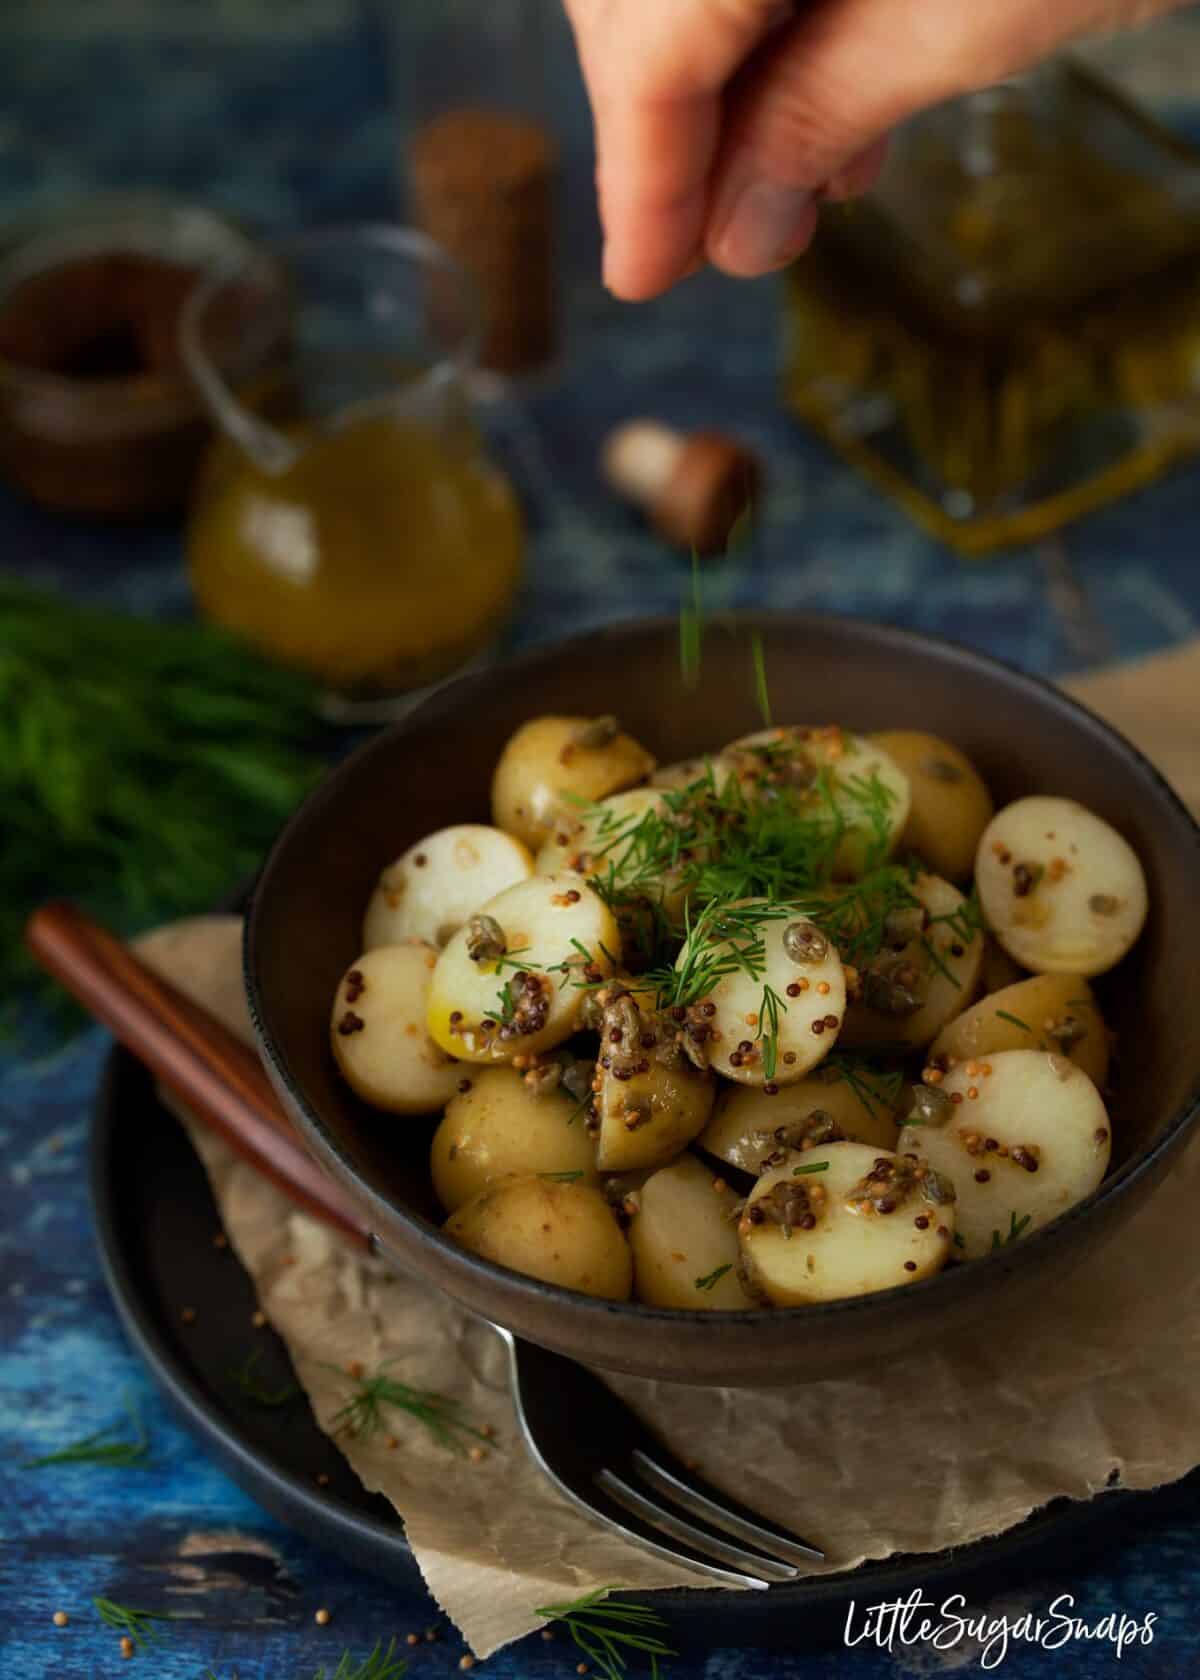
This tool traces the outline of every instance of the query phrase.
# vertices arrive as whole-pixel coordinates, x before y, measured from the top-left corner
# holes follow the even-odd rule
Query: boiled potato
[[[637,1299],[649,1305],[697,1310],[736,1310],[756,1307],[760,1302],[748,1295],[739,1277],[740,1252],[733,1213],[738,1196],[692,1155],[682,1154],[675,1162],[654,1172],[632,1199],[636,1207],[627,1233],[634,1261],[634,1291]]]
[[[1017,962],[1037,973],[1060,972],[1090,976],[1107,971],[1120,961],[1140,934],[1147,912],[1147,886],[1142,866],[1129,844],[1106,821],[1069,799],[1034,796],[1018,800],[998,812],[981,837],[976,864],[976,882],[985,918],[1001,944]]]
[[[428,945],[415,940],[406,944],[382,947],[361,956],[342,978],[335,995],[330,1028],[331,1044],[340,1072],[357,1095],[375,1107],[403,1114],[424,1114],[441,1108],[454,1093],[460,1071],[430,1036],[426,1027],[427,1002],[437,953]]]
[[[561,813],[642,782],[655,769],[655,760],[610,717],[544,716],[528,721],[511,736],[497,764],[492,783],[492,807],[495,824],[515,836],[534,851],[543,843]]]
[[[936,1089],[950,1101],[924,1123],[903,1128],[899,1150],[917,1152],[954,1185],[962,1255],[976,1258],[1020,1235],[1033,1232],[1094,1191],[1104,1177],[1110,1154],[1110,1123],[1101,1097],[1086,1073],[1064,1057],[1021,1048],[990,1055],[985,1070],[972,1075],[961,1064],[950,1071]]]
[[[529,851],[520,841],[498,829],[476,824],[461,824],[439,830],[415,844],[383,872],[368,906],[364,924],[365,950],[418,938],[441,948],[479,906],[509,886],[528,878],[534,869]]]
[[[561,1287],[612,1300],[628,1300],[632,1287],[632,1253],[611,1206],[599,1189],[579,1181],[572,1182],[526,1174],[485,1188],[451,1215],[444,1227],[447,1234],[486,1260]]]
[[[456,1090],[432,1139],[430,1161],[434,1190],[447,1212],[452,1212],[491,1183],[508,1176],[543,1172],[578,1173],[581,1182],[598,1184],[594,1144],[584,1124],[578,1100],[561,1083],[548,1090],[536,1090],[522,1073],[509,1067],[472,1068],[466,1075],[461,1067]]]
[[[899,842],[901,849],[914,851],[934,873],[958,882],[971,877],[980,836],[995,811],[989,790],[968,758],[958,748],[936,736],[918,731],[892,730],[870,734],[870,743],[883,749],[907,776],[911,793],[911,807]]]
[[[901,1086],[898,1080],[885,1081],[865,1064],[853,1068],[853,1079],[847,1078],[845,1067],[826,1062],[798,1082],[770,1095],[757,1088],[725,1086],[718,1096],[711,1119],[697,1141],[698,1147],[732,1166],[757,1177],[769,1157],[786,1151],[847,1139],[890,1150],[895,1148],[898,1132],[895,1114]]]
[[[864,1144],[837,1142],[796,1156],[763,1174],[750,1196],[737,1228],[750,1284],[779,1306],[801,1305],[869,1293],[920,1280],[939,1271],[952,1251],[955,1222],[953,1202],[934,1199],[948,1193],[920,1162]]]
[[[967,902],[953,885],[935,876],[918,875],[909,887],[920,908],[903,906],[889,916],[882,949],[862,971],[860,989],[847,1010],[842,1042],[848,1046],[891,1044],[919,1047],[928,1044],[947,1021],[960,1012],[975,996],[982,959],[983,935],[967,912]],[[894,936],[888,937],[887,927],[895,926]]]
[[[882,748],[835,726],[772,728],[744,737],[725,748],[721,756],[730,760],[748,796],[769,797],[787,789],[805,796],[803,808],[817,817],[831,803],[846,829],[834,857],[834,874],[852,879],[885,862],[898,842],[909,815],[910,795],[907,776]]]
[[[660,767],[649,777],[649,786],[675,792],[691,789],[699,791],[710,789],[718,795],[735,773],[734,763],[719,754],[691,758]]]
[[[434,969],[428,1003],[428,1030],[447,1053],[469,1062],[511,1061],[515,1055],[529,1056],[561,1044],[577,1028],[586,993],[577,983],[585,950],[589,955],[588,971],[599,978],[611,972],[620,937],[614,917],[602,900],[577,877],[535,876],[504,891],[481,907],[443,950]]]
[[[597,1163],[603,1173],[623,1173],[637,1168],[658,1166],[672,1159],[705,1127],[716,1094],[713,1075],[692,1065],[679,1044],[680,1030],[673,1021],[648,1009],[645,993],[638,996],[614,987],[603,989],[607,998],[601,1018],[594,1105],[599,1124]]]
[[[661,791],[646,787],[626,791],[560,818],[535,859],[537,873],[579,875],[599,878],[609,899],[615,893],[629,902],[616,905],[625,943],[637,946],[637,934],[655,931],[644,928],[636,912],[648,903],[658,904],[674,923],[681,919],[684,894],[679,882],[679,870],[647,873],[646,858],[661,847],[662,825],[670,814]],[[647,827],[647,817],[660,819]]]
[[[1031,977],[985,997],[945,1026],[929,1050],[929,1060],[957,1062],[986,1058],[998,1052],[1019,1049],[1035,1049],[1067,1056],[1100,1088],[1105,1082],[1109,1058],[1109,1035],[1087,982],[1078,976],[1055,974]]]
[[[710,988],[704,1005],[713,1007],[708,1055],[714,1069],[737,1083],[761,1086],[769,1080],[780,1086],[797,1082],[831,1049],[845,1016],[846,996],[843,966],[832,944],[808,918],[784,914],[756,922],[755,929],[764,946],[760,969],[755,977],[742,967],[724,975]],[[769,987],[778,1001],[778,1032],[766,1036],[767,1021],[759,1019]],[[741,935],[712,944],[716,959],[746,944]],[[685,969],[694,959],[695,931],[678,956],[676,969]],[[730,907],[745,912],[758,908],[752,903]],[[708,936],[699,922],[696,926],[707,947]],[[770,1041],[774,1046],[774,1068],[770,1071]],[[720,929],[719,918],[709,929]]]
[[[1028,977],[1028,971],[1016,964],[991,933],[985,933],[983,955],[980,974],[980,991],[985,994],[999,991]]]

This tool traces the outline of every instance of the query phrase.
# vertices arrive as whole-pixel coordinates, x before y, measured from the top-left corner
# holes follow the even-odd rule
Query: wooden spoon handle
[[[51,903],[35,911],[25,927],[25,942],[37,961],[199,1118],[214,1128],[234,1149],[304,1209],[365,1248],[373,1243],[362,1213],[305,1150],[274,1091],[256,1054],[206,1011],[157,975],[114,935],[68,903]]]

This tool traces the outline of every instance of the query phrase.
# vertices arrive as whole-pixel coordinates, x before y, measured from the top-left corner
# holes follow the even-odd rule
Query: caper
[[[921,767],[924,773],[936,780],[946,783],[956,783],[962,780],[964,773],[960,768],[944,759],[936,757],[930,757],[923,761]]]
[[[886,913],[883,925],[883,942],[893,949],[901,949],[922,933],[927,922],[927,910],[920,905],[894,907]]]
[[[1095,914],[1107,917],[1116,914],[1119,908],[1119,901],[1114,895],[1097,893],[1090,896],[1088,902],[1088,908]]]
[[[901,983],[891,975],[875,970],[868,970],[863,979],[863,999],[868,1008],[887,1015],[904,1016],[916,1013],[922,1006],[922,1000],[910,986]]]
[[[931,1168],[926,1168],[921,1184],[921,1193],[926,1200],[938,1205],[953,1203],[956,1199],[956,1193],[952,1180]]]
[[[467,924],[467,950],[469,958],[476,963],[495,962],[504,956],[507,950],[507,940],[503,929],[494,917],[484,914],[475,914]]]
[[[574,745],[585,748],[598,748],[609,744],[620,732],[620,724],[616,717],[610,714],[605,714],[590,720],[579,726],[572,737]]]
[[[828,956],[829,942],[824,933],[811,921],[798,921],[788,924],[782,937],[783,951],[794,964],[801,965],[821,963]]]
[[[1087,1029],[1075,1016],[1067,1015],[1046,1030],[1047,1036],[1063,1049],[1069,1051],[1071,1047],[1087,1036]]]

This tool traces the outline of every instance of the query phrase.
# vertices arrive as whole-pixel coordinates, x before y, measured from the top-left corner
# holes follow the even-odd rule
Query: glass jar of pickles
[[[505,619],[519,582],[523,537],[515,496],[507,479],[486,459],[463,395],[479,332],[472,285],[448,255],[422,234],[381,225],[307,233],[201,282],[184,308],[183,357],[219,429],[198,484],[188,530],[188,562],[197,603],[206,616],[247,638],[267,655],[315,675],[352,711],[441,678],[487,646]]]

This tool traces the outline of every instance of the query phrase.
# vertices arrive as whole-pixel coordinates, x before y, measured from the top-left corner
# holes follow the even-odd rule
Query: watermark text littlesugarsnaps
[[[1119,1659],[1130,1646],[1152,1644],[1156,1617],[1152,1612],[1137,1618],[1119,1610],[1090,1618],[1079,1609],[1072,1594],[1060,1594],[1044,1609],[1007,1614],[969,1609],[965,1598],[959,1593],[938,1601],[927,1597],[919,1587],[906,1597],[860,1607],[855,1600],[849,1605],[842,1635],[846,1648],[869,1643],[889,1652],[921,1644],[944,1652],[972,1643],[978,1648],[978,1666],[987,1672],[999,1668],[1016,1644],[1035,1645],[1050,1652],[1078,1642],[1104,1643],[1113,1648]]]

